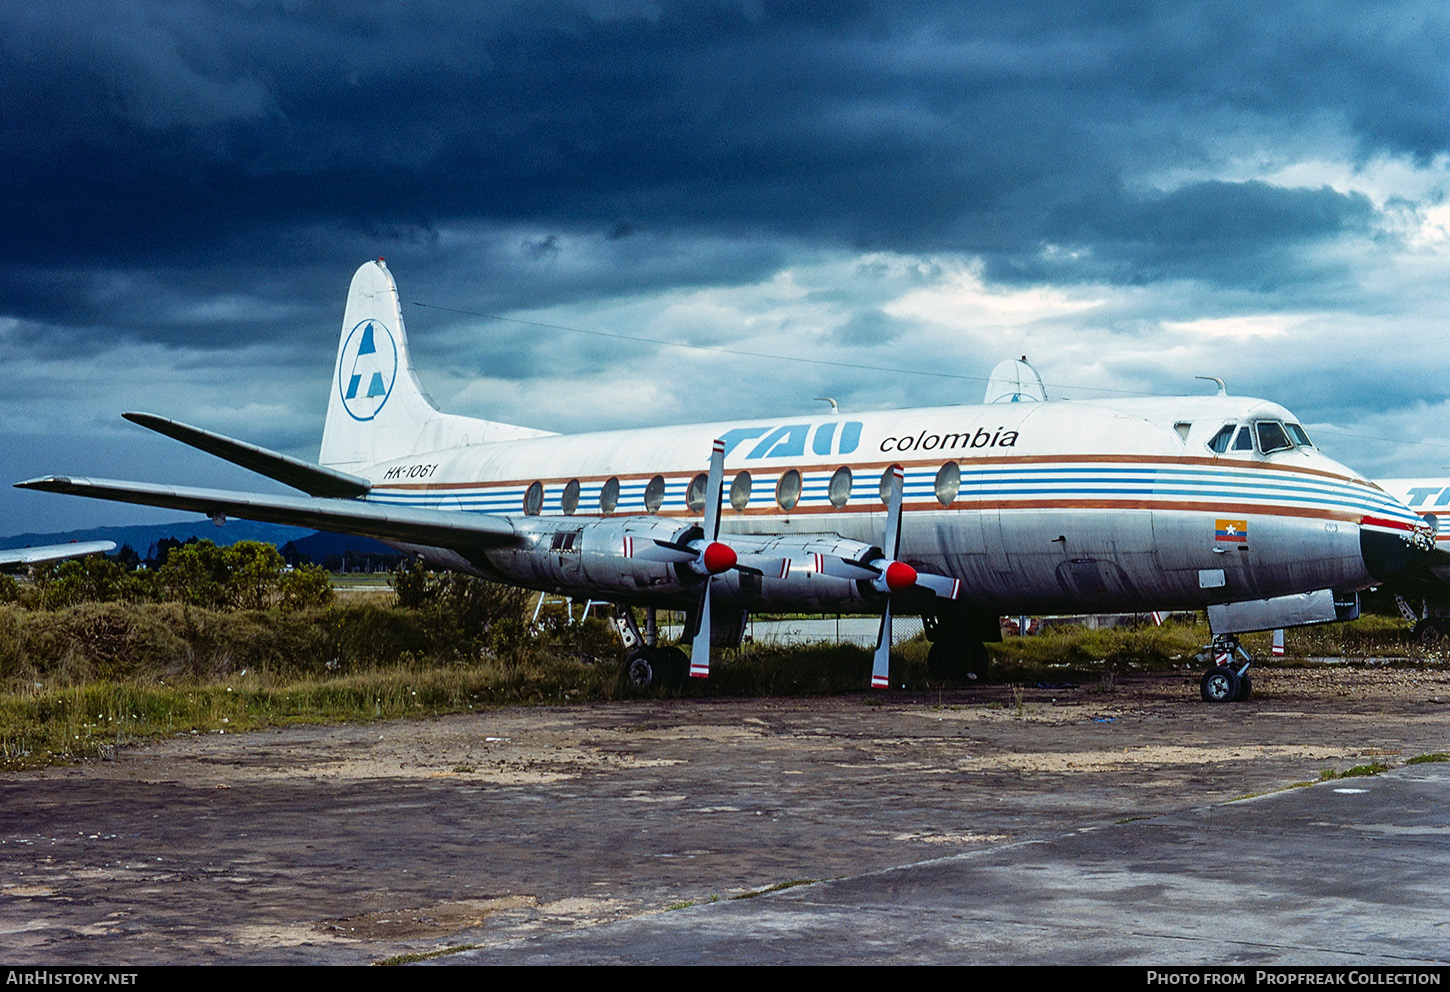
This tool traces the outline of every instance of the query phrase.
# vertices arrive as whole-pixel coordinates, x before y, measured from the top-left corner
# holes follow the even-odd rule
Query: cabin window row
[[[798,505],[807,487],[800,472],[790,468],[778,477],[774,493],[776,507],[788,512]],[[825,498],[834,508],[843,509],[855,493],[856,483],[852,470],[844,465],[834,472],[824,487]],[[955,462],[947,462],[937,471],[933,484],[934,495],[943,507],[951,506],[960,490],[960,466]],[[732,508],[743,512],[749,506],[754,489],[754,481],[749,471],[741,470],[730,481],[726,495]],[[657,513],[664,505],[667,487],[666,478],[657,474],[643,487],[642,500],[646,512]],[[700,473],[689,482],[685,494],[685,504],[691,512],[700,513],[705,508],[708,479],[707,473]],[[598,512],[607,515],[616,512],[621,498],[621,482],[615,477],[607,480],[599,489]],[[581,496],[581,483],[576,478],[565,484],[559,498],[560,509],[565,516],[578,513]],[[542,514],[546,488],[536,480],[526,490],[523,501],[523,512],[528,515]],[[878,489],[879,498],[884,504],[889,498],[892,471],[888,468],[881,476]]]

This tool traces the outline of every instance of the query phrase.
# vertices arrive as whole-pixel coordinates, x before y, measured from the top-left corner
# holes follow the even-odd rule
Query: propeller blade
[[[699,552],[687,546],[674,544],[653,539],[637,540],[631,536],[624,536],[623,541],[623,554],[625,558],[671,563],[688,563],[698,561]]]
[[[703,528],[707,544],[698,553],[698,566],[707,574],[702,588],[698,624],[691,650],[690,677],[709,678],[711,643],[711,585],[716,574],[738,566],[738,557],[732,548],[718,542],[723,484],[725,441],[716,438],[713,443],[706,485]]]
[[[939,597],[949,599],[956,599],[960,591],[960,580],[946,576],[917,572],[916,585],[929,590]]]
[[[888,598],[884,606],[881,625],[874,655],[871,682],[871,688],[889,688],[889,659],[891,643],[892,627],[890,600]]]
[[[723,485],[723,467],[725,444],[724,440],[716,439],[713,443],[712,453],[708,472],[705,499],[703,528],[707,541],[716,541],[719,535],[721,502]]]
[[[788,577],[791,566],[791,559],[755,554],[743,553],[738,555],[738,561],[736,568],[740,571],[772,578],[784,579]]]
[[[815,571],[829,576],[856,581],[873,581],[881,575],[881,570],[871,565],[847,560],[834,555],[813,553]]]
[[[710,596],[710,580],[707,578],[703,586],[699,611],[699,623],[692,645],[689,675],[696,678],[708,678],[709,674],[711,643]]]
[[[886,595],[877,645],[874,656],[871,683],[872,688],[889,688],[889,661],[892,633],[891,593],[915,585],[919,579],[915,568],[896,560],[899,549],[901,516],[904,487],[904,474],[900,466],[892,466],[883,548],[886,558],[871,565],[878,571],[872,581],[876,588]]]
[[[894,561],[899,553],[900,527],[904,485],[904,475],[901,466],[892,466],[889,498],[887,512],[885,537],[883,548],[887,558]]]

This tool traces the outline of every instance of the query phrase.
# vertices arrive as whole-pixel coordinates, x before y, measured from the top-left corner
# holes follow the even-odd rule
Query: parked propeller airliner
[[[737,643],[747,611],[881,611],[884,621],[871,684],[886,686],[891,612],[922,613],[934,672],[980,672],[1001,615],[1200,608],[1229,605],[1269,616],[1356,602],[1356,590],[1414,572],[1432,551],[1429,529],[1411,509],[1314,447],[1287,409],[1263,400],[1224,396],[948,406],[849,415],[797,416],[566,436],[438,412],[414,376],[394,279],[380,259],[358,269],[348,297],[317,465],[151,414],[127,413],[130,420],[297,488],[298,498],[56,475],[17,484],[24,488],[143,504],[348,532],[381,539],[434,563],[521,586],[619,603],[631,676],[644,683],[683,673],[684,653],[637,641],[629,606],[685,608],[694,627],[690,674],[707,675],[710,645]]]
[[[1399,610],[1414,627],[1414,634],[1426,648],[1442,648],[1450,643],[1450,478],[1399,478],[1379,480],[1378,484],[1389,493],[1418,513],[1435,531],[1437,548],[1426,568],[1393,584]]]

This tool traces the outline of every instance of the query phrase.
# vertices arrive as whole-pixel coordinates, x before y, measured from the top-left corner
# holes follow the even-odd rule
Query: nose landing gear
[[[1248,672],[1252,659],[1234,635],[1217,635],[1209,646],[1197,656],[1197,660],[1214,665],[1201,678],[1201,697],[1205,702],[1222,703],[1247,700],[1250,696],[1252,688],[1251,678]]]

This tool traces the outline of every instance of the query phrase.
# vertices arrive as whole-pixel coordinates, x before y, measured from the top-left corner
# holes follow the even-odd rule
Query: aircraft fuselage
[[[884,517],[882,473],[899,464],[905,473],[901,560],[962,580],[961,599],[993,613],[1200,608],[1214,602],[1273,597],[1313,588],[1353,590],[1374,582],[1361,529],[1408,532],[1419,521],[1376,487],[1310,446],[1274,453],[1216,454],[1204,443],[1227,423],[1294,418],[1276,404],[1240,397],[1190,397],[1178,399],[996,404],[725,423],[536,438],[454,448],[382,463],[360,473],[374,482],[368,500],[415,508],[512,515],[521,530],[562,545],[549,561],[548,549],[481,550],[466,557],[476,570],[522,584],[583,596],[600,592],[599,575],[587,568],[588,533],[611,521],[594,545],[598,554],[617,557],[618,529],[646,518],[657,534],[700,517],[688,498],[716,437],[726,440],[723,533],[754,536],[786,557],[825,535],[879,545]],[[808,581],[797,571],[794,578],[735,576],[726,587],[742,602],[809,605]],[[650,572],[669,580],[672,565],[640,563],[636,583],[619,576],[613,594],[642,601],[663,591]],[[579,530],[573,544],[555,537]]]

